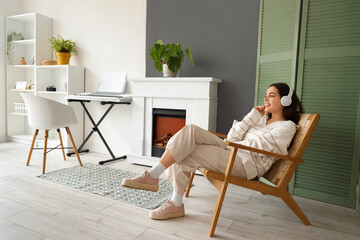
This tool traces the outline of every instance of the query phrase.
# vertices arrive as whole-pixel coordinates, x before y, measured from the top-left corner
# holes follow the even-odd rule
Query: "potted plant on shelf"
[[[70,58],[72,53],[77,55],[78,50],[76,45],[73,41],[69,40],[64,40],[59,34],[57,38],[53,37],[48,40],[51,45],[52,50],[54,51],[58,60],[58,64],[63,65],[69,64]]]
[[[160,72],[163,70],[164,77],[175,77],[179,69],[181,68],[184,57],[187,56],[189,59],[192,65],[194,65],[194,63],[190,49],[188,46],[184,52],[181,48],[181,43],[164,44],[163,40],[158,40],[153,47],[149,49],[150,56],[154,61],[155,68]]]
[[[13,64],[14,53],[14,49],[13,42],[16,41],[20,40],[24,40],[24,37],[22,33],[18,33],[14,32],[9,35],[8,34],[7,43],[7,53],[9,66]]]

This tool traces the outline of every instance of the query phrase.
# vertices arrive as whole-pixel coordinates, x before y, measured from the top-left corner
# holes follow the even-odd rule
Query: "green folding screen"
[[[303,6],[298,75],[297,82],[297,89],[301,94],[301,99],[307,112],[318,113],[322,116],[314,135],[304,155],[306,164],[299,166],[296,172],[294,186],[294,194],[354,208],[356,204],[356,191],[358,183],[360,122],[359,110],[360,72],[360,1],[356,0],[341,1],[337,0],[304,0]]]

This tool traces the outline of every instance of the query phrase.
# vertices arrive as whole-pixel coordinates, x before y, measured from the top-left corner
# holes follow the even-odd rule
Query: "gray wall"
[[[149,56],[148,51],[159,38],[166,43],[180,42],[184,49],[189,46],[194,58],[195,64],[194,68],[186,58],[183,64],[183,77],[216,77],[223,80],[219,87],[219,93],[217,131],[223,133],[227,133],[234,119],[241,120],[250,110],[253,106],[254,100],[256,65],[259,10],[260,0],[152,0],[148,0],[147,4],[146,63],[146,77],[163,76],[155,68],[152,60]]]

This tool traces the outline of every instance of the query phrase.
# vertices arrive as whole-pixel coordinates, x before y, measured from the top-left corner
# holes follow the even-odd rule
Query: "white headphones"
[[[281,99],[281,104],[285,107],[290,106],[292,102],[293,89],[289,86],[289,92],[287,96],[283,96]]]

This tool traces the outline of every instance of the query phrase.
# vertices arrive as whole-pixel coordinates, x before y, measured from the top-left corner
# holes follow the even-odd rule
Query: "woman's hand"
[[[263,105],[261,106],[257,106],[253,108],[255,109],[262,115],[260,116],[264,116],[265,112],[265,106]]]

